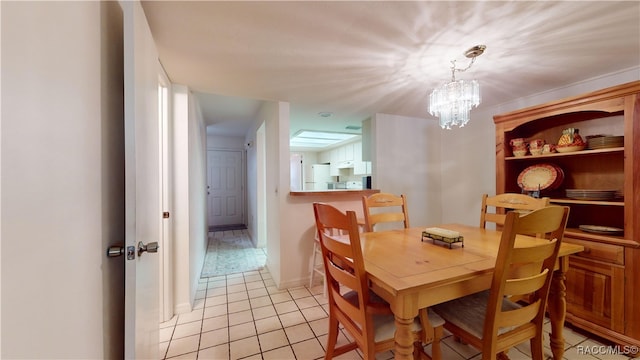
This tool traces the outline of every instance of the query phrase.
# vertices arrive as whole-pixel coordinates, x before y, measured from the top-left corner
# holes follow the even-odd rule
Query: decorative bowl
[[[523,157],[523,156],[527,155],[528,151],[529,150],[525,149],[523,150],[513,150],[513,155],[516,157]]]
[[[572,145],[557,145],[556,147],[556,151],[562,153],[572,152],[584,150],[586,148],[586,144],[576,145],[570,144]]]

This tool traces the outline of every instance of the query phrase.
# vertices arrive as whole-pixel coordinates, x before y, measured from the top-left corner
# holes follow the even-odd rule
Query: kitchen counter
[[[362,195],[369,196],[375,193],[379,193],[381,191],[377,189],[332,189],[334,190],[310,191],[291,191],[289,196],[297,196],[295,197],[304,196],[329,196],[334,197],[357,196],[361,197]]]

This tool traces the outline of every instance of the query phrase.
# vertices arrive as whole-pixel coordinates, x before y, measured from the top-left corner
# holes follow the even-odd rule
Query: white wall
[[[288,143],[289,119],[289,104],[284,102],[264,103],[258,114],[259,121],[265,124],[265,132],[266,142],[264,151],[266,163],[265,172],[265,195],[267,234],[267,265],[277,286],[281,283],[282,276],[287,276],[284,266],[285,260],[290,255],[282,256],[282,249],[286,248],[285,238],[288,229],[281,227],[281,220],[287,215],[282,213],[282,203],[281,194],[288,189],[289,180]],[[286,143],[286,157],[284,154]],[[286,177],[282,177],[285,172]],[[284,137],[287,141],[283,142]]]
[[[247,230],[254,245],[262,247],[266,246],[266,239],[260,239],[258,236],[258,181],[257,138],[256,133],[260,124],[255,124],[254,128],[249,131],[243,141],[243,143],[251,143],[252,145],[246,149],[246,153],[245,157],[246,161],[246,213],[246,220]]]
[[[266,158],[265,123],[265,119],[258,116],[254,122],[252,129],[248,132],[245,138],[245,143],[250,144],[247,148],[246,154],[247,208],[247,228],[255,247],[266,248],[267,243],[266,222],[266,183],[265,179],[266,167]],[[271,106],[276,106],[264,103],[263,110]]]
[[[189,266],[190,274],[190,291],[192,295],[192,304],[195,299],[195,295],[200,277],[208,244],[207,203],[207,177],[206,148],[206,129],[197,99],[192,93],[189,93],[189,177],[190,225],[189,232],[190,254],[190,262]]]
[[[371,119],[372,155],[372,187],[383,192],[406,195],[411,226],[425,226],[441,223],[441,213],[439,204],[441,199],[442,183],[449,187],[450,182],[466,183],[467,179],[441,179],[440,174],[442,156],[446,157],[447,153],[441,150],[441,130],[435,122],[426,119],[384,114],[377,114]]]
[[[2,358],[117,359],[123,356],[124,257],[110,259],[105,256],[107,246],[124,241],[124,173],[122,11],[118,2],[1,2],[2,59],[2,123],[1,144],[2,202],[1,225],[2,247],[2,325]]]
[[[489,108],[480,107],[471,111],[471,120],[463,129],[441,130],[442,137],[441,180],[443,185],[440,203],[442,210],[442,223],[456,222],[474,225],[479,224],[479,215],[482,193],[495,194],[495,126],[493,122],[493,116],[502,113],[596,90],[640,79],[640,67],[590,79],[561,88],[556,89]]]
[[[172,85],[174,95],[173,102],[173,202],[174,280],[174,301],[175,313],[179,314],[191,311],[195,298],[198,280],[201,272],[207,245],[206,204],[206,139],[204,123],[194,96],[190,92],[187,87],[180,85]]]
[[[223,136],[207,135],[206,139],[207,149],[223,149],[228,150],[232,149],[237,150],[245,150],[245,137]]]
[[[193,303],[189,277],[190,272],[189,267],[190,252],[189,243],[189,232],[190,228],[189,221],[190,214],[189,197],[189,179],[187,175],[189,171],[189,127],[188,123],[189,105],[188,87],[174,84],[172,88],[173,94],[173,114],[172,119],[173,125],[173,158],[172,171],[173,187],[172,192],[173,214],[173,256],[174,312],[178,314],[190,311]]]

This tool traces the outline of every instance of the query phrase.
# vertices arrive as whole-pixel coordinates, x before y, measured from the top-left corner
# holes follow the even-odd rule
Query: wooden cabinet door
[[[569,269],[567,273],[567,311],[576,316],[615,331],[624,332],[624,266],[606,263],[572,256],[569,262]]]

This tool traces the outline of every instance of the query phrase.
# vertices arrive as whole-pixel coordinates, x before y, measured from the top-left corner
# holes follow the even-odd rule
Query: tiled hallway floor
[[[202,277],[210,277],[263,269],[266,262],[266,253],[264,248],[255,248],[251,240],[248,230],[244,229],[217,231],[208,233],[208,241],[207,252],[201,274]]]
[[[310,288],[306,286],[284,290],[277,290],[268,269],[201,279],[194,310],[190,313],[178,315],[170,321],[160,325],[160,352],[162,359],[318,359],[323,358],[327,334],[328,305],[321,285]],[[608,346],[565,326],[566,351],[564,358],[568,360],[578,359],[583,360],[604,359],[608,360],[629,359],[621,355],[603,355],[595,356],[583,353],[586,348],[595,350],[594,346]],[[444,360],[480,359],[478,352],[469,346],[455,342],[450,334],[446,333],[442,345]],[[527,344],[511,350],[508,354],[512,360],[529,359]],[[362,359],[357,350],[339,357],[339,359]],[[393,359],[392,352],[378,354],[377,359]],[[550,350],[546,347],[545,352],[550,357]],[[347,339],[341,334],[341,342]],[[546,332],[550,331],[547,323]]]

